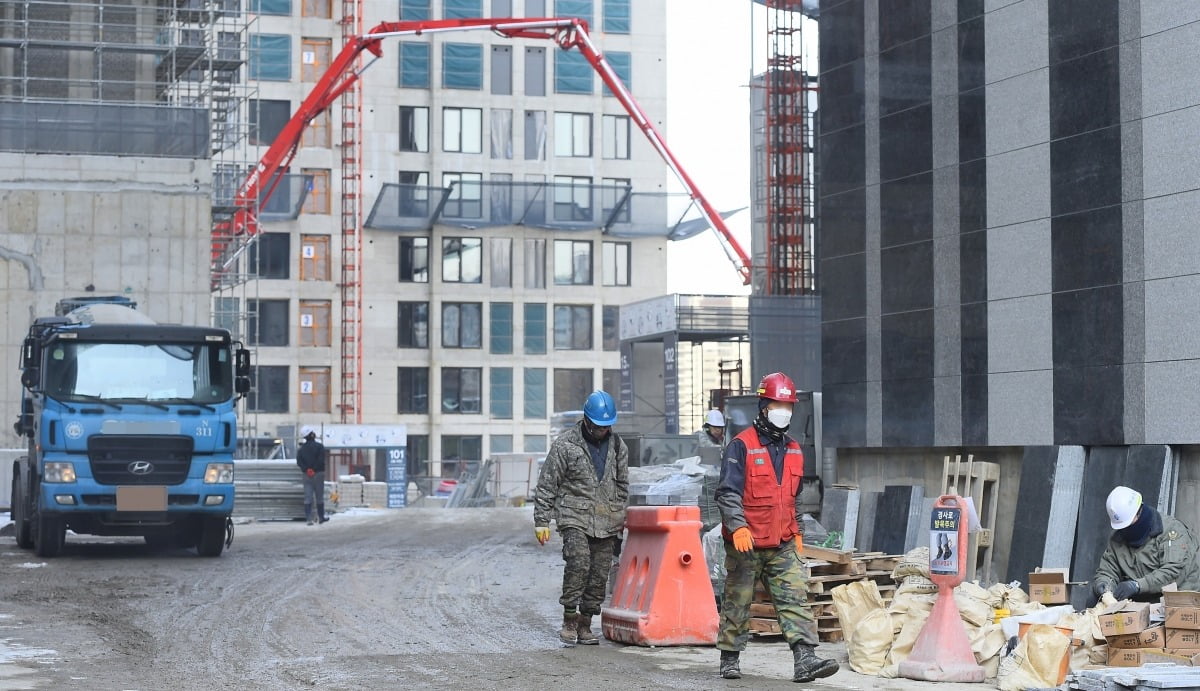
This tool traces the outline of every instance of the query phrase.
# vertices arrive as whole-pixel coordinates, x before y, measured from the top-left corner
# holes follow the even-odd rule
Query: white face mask
[[[790,425],[790,421],[792,417],[792,411],[787,409],[772,409],[767,412],[767,419],[773,426],[779,429],[785,429]]]

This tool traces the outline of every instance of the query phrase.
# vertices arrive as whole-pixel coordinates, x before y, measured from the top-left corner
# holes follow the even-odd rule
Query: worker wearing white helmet
[[[724,434],[726,422],[724,417],[720,410],[712,409],[706,415],[702,430],[697,432],[698,446],[703,447],[710,447],[723,448],[724,444]]]
[[[1197,542],[1191,530],[1175,517],[1162,514],[1143,501],[1140,493],[1128,487],[1118,485],[1110,493],[1106,502],[1107,515],[1114,532],[1102,557],[1092,582],[1094,596],[1098,599],[1107,591],[1118,600],[1133,599],[1156,602],[1160,597],[1163,587],[1173,583],[1181,590],[1200,590],[1200,564],[1197,560]]]

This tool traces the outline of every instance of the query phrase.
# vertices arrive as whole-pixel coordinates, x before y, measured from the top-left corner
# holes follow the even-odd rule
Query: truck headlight
[[[46,462],[43,468],[43,482],[50,483],[72,483],[76,481],[76,476],[72,462]]]
[[[207,465],[204,480],[205,484],[232,483],[234,479],[234,467],[232,463],[211,463]]]

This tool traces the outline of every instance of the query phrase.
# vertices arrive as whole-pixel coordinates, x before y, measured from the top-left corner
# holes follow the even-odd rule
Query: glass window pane
[[[478,44],[446,43],[443,47],[443,88],[478,90],[482,89],[483,71],[483,53],[482,46]]]
[[[557,50],[555,54],[555,92],[560,93],[569,93],[588,94],[593,93],[593,70],[584,56],[576,52]]]
[[[513,352],[513,336],[512,331],[513,307],[512,303],[504,303],[494,302],[489,305],[490,315],[489,334],[490,342],[490,352],[494,354],[509,354]]]
[[[474,18],[482,16],[482,0],[444,0],[444,17],[448,19],[459,18]]]
[[[291,70],[291,39],[290,35],[265,34],[251,34],[249,48],[249,79],[285,81],[290,80]]]
[[[414,20],[427,20],[431,18],[430,8],[431,0],[400,0],[400,19],[405,21]]]
[[[529,419],[547,419],[547,370],[543,368],[524,368],[524,418]]]
[[[430,88],[430,45],[426,43],[402,42],[400,46],[400,57],[399,86],[407,88]]]
[[[554,272],[555,284],[562,285],[568,285],[572,283],[573,273],[572,254],[573,252],[572,241],[556,240],[554,244]]]
[[[543,453],[548,451],[548,444],[546,435],[525,435],[524,440],[524,451],[528,453]]]
[[[460,306],[461,333],[461,344],[463,348],[481,348],[482,338],[481,303],[467,303]]]
[[[602,346],[604,351],[616,351],[619,347],[619,306],[605,305],[602,311]],[[611,393],[617,389],[610,389],[606,387],[605,390]]]
[[[547,308],[545,304],[535,303],[526,303],[524,307],[524,335],[525,353],[530,354],[543,354],[547,352],[546,346]]]
[[[462,152],[467,153],[482,153],[482,109],[472,108],[462,109]]]
[[[603,0],[603,31],[609,33],[629,34],[631,30],[631,23],[630,0]]]
[[[555,0],[554,4],[555,12],[554,16],[559,17],[578,18],[583,19],[588,22],[589,26],[593,24],[593,0]]]
[[[291,0],[251,0],[249,6],[251,12],[260,14],[273,15],[291,15]]]
[[[619,51],[606,51],[605,56],[616,74],[627,89],[632,90],[631,81],[632,61],[630,53]],[[606,95],[612,95],[606,84],[605,89]]]
[[[443,151],[456,152],[462,151],[463,133],[463,126],[462,109],[456,108],[443,108]]]
[[[490,413],[493,418],[506,419],[512,419],[512,385],[513,369],[508,367],[492,367],[490,371]]]
[[[509,453],[513,452],[513,435],[498,435],[494,434],[489,436],[489,445],[491,453],[495,454],[504,453]],[[510,413],[509,418],[511,418],[511,400],[510,403]]]
[[[448,303],[443,305],[442,314],[442,343],[443,347],[460,347],[460,306],[456,303]]]
[[[461,413],[479,413],[482,409],[482,370],[478,368],[461,369],[462,374],[461,385]]]

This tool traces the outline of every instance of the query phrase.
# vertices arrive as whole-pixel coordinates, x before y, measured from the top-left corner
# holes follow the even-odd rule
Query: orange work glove
[[[310,468],[306,470],[306,475],[309,477],[314,477],[315,475],[315,470],[311,468]]]
[[[733,532],[732,539],[735,549],[740,552],[748,552],[752,550],[754,546],[754,541],[751,532],[748,527],[741,527]]]
[[[548,526],[546,527],[535,527],[535,537],[540,545],[543,545],[550,540],[550,530]]]
[[[795,551],[798,555],[803,553],[803,534],[797,534],[794,537],[795,547]]]

